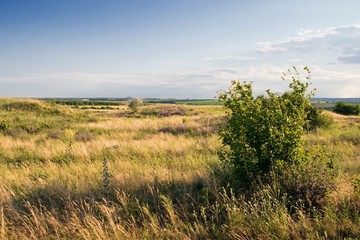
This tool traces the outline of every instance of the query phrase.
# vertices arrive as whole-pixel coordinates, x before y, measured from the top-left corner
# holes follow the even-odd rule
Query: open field
[[[82,99],[78,98],[70,99],[64,99],[60,98],[56,99],[51,99],[48,98],[39,100],[43,100],[63,105],[78,106],[100,106],[105,107],[126,105],[127,101],[132,98],[96,98]],[[191,105],[222,105],[217,99],[170,99],[152,98],[147,99],[143,99],[144,104],[170,104]]]
[[[308,149],[319,149],[323,147],[334,159],[339,172],[336,189],[328,195],[321,210],[310,214],[299,207],[294,214],[286,206],[287,199],[277,193],[276,186],[265,186],[250,198],[232,194],[220,174],[220,162],[217,153],[223,148],[217,131],[226,122],[222,106],[200,106],[159,104],[142,106],[138,113],[132,113],[124,104],[112,109],[89,109],[73,108],[36,100],[0,99],[0,239],[297,239],[359,239],[360,232],[360,116],[343,116],[330,112],[324,112],[335,120],[333,125],[326,129],[316,129],[305,136]]]

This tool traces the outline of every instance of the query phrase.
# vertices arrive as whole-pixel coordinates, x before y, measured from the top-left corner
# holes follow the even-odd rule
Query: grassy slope
[[[306,136],[309,148],[322,145],[335,154],[339,169],[338,188],[330,195],[323,211],[317,215],[310,217],[300,209],[296,214],[290,214],[286,207],[286,199],[278,195],[275,187],[265,187],[250,200],[239,197],[235,198],[224,192],[213,174],[219,166],[217,152],[222,146],[216,131],[223,121],[221,106],[179,106],[168,105],[144,106],[139,113],[133,114],[125,106],[115,110],[89,110],[52,106],[39,101],[6,99],[0,101],[0,120],[2,124],[0,136],[0,239],[17,239],[21,238],[44,239],[72,238],[81,239],[202,239],[217,238],[232,239],[273,238],[331,238],[358,237],[360,233],[359,224],[359,193],[355,193],[352,181],[360,176],[360,117],[345,117],[330,113],[336,123],[329,129],[319,129]],[[104,158],[111,177],[104,179]],[[29,102],[36,104],[29,107]]]

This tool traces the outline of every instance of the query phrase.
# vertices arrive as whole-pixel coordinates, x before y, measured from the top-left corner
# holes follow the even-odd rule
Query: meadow
[[[271,186],[263,185],[250,196],[232,191],[223,175],[218,154],[223,148],[218,131],[227,122],[222,106],[169,104],[147,104],[134,113],[125,105],[92,108],[64,106],[55,103],[29,99],[0,99],[0,239],[356,239],[360,238],[360,116],[344,116],[326,111],[323,112],[334,120],[330,127],[311,130],[304,136],[307,149],[324,149],[333,159],[338,172],[335,189],[328,193],[320,208],[309,211],[299,205],[289,209],[287,198],[279,193],[276,185]]]

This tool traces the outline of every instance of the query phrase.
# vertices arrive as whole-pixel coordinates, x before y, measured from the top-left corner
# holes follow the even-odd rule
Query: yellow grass
[[[138,116],[132,116],[128,109],[121,107],[111,110],[61,109],[67,114],[52,115],[0,110],[2,119],[8,119],[13,125],[32,119],[44,118],[53,127],[41,129],[22,138],[9,135],[4,131],[0,136],[0,239],[197,239],[219,238],[234,239],[248,239],[254,237],[273,238],[280,237],[298,239],[303,238],[302,231],[307,231],[314,236],[324,230],[332,228],[324,223],[315,223],[306,216],[299,212],[298,220],[294,220],[281,203],[277,205],[246,202],[222,195],[223,191],[214,178],[214,172],[220,165],[217,153],[222,147],[217,130],[224,122],[222,108],[217,106],[182,106],[189,114],[182,116],[159,117],[155,114],[141,115],[143,111],[157,111],[162,105],[142,107]],[[328,152],[335,153],[336,164],[340,167],[338,186],[328,200],[340,205],[344,196],[353,197],[352,178],[360,174],[360,148],[357,143],[360,130],[359,117],[345,117],[326,112],[335,119],[335,124],[329,129],[319,129],[306,135],[307,147],[311,149],[324,144]],[[103,158],[108,160],[111,193],[105,193],[103,186]],[[89,135],[89,139],[83,140],[76,138],[76,134],[82,131]],[[64,138],[64,133],[67,128],[74,132],[74,139]],[[264,192],[261,198],[270,202],[273,193]],[[60,132],[59,136],[49,137],[49,132],[54,129]],[[356,234],[356,222],[349,221],[349,225]],[[1,104],[21,100],[7,99],[1,100]],[[44,104],[38,101],[28,100],[35,103]],[[225,216],[225,208],[229,215]]]

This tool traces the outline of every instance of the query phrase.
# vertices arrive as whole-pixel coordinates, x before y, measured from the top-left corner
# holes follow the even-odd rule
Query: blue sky
[[[358,12],[360,1],[350,0],[305,0],[301,1],[275,0],[173,0],[109,0],[105,1],[97,0],[0,0],[0,97],[138,97],[213,98],[220,89],[226,89],[232,79],[253,81],[255,92],[260,93],[269,88],[279,92],[285,91],[287,84],[280,80],[281,73],[293,65],[298,67],[309,66],[312,71],[312,81],[318,97],[360,97],[360,16]]]

